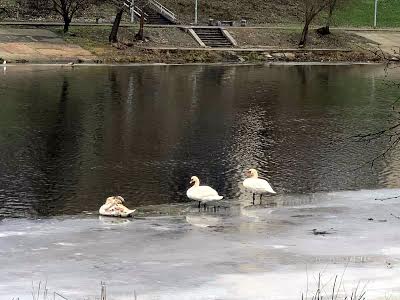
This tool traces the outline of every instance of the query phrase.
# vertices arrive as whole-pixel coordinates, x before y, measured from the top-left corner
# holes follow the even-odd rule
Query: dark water
[[[140,206],[187,201],[185,195],[190,176],[197,175],[205,183],[214,187],[229,199],[237,199],[242,193],[239,183],[243,177],[243,170],[250,167],[258,168],[280,193],[307,193],[325,191],[388,187],[399,187],[399,156],[397,151],[390,153],[386,160],[377,162],[374,168],[356,169],[387,147],[387,142],[366,145],[353,142],[350,137],[360,132],[377,129],[392,123],[391,104],[400,91],[385,85],[383,68],[378,66],[139,66],[135,67],[77,67],[72,69],[56,67],[9,67],[5,72],[0,67],[0,216],[18,216],[71,214],[97,210],[107,196],[117,194],[124,196],[130,206]]]

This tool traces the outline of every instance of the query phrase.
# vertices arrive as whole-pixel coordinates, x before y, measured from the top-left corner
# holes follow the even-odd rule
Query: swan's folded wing
[[[244,180],[243,184],[245,188],[246,188],[254,192],[257,192],[262,193],[267,192],[275,194],[276,193],[272,188],[270,184],[265,180],[263,179],[249,178],[245,180]]]
[[[206,201],[219,200],[223,198],[223,197],[219,195],[217,191],[212,188],[208,186],[199,186],[194,188],[193,188],[188,191],[188,197],[199,201]]]

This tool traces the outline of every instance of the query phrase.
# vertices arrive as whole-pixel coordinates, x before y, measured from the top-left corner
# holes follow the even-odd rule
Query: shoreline
[[[317,62],[310,61],[306,62],[275,61],[273,62],[243,62],[245,63],[237,62],[214,62],[196,63],[192,62],[184,63],[156,63],[158,62],[139,63],[77,63],[73,65],[69,65],[69,62],[53,62],[40,62],[36,63],[32,62],[26,63],[12,63],[4,65],[0,65],[1,68],[28,66],[57,67],[67,67],[71,68],[80,67],[127,67],[150,66],[220,66],[268,66],[272,65],[281,66],[279,65],[294,66],[302,65],[307,66],[324,66],[337,65],[341,66],[362,65],[384,65],[384,62],[343,61]]]
[[[321,37],[315,32],[310,33],[308,48],[297,48],[298,30],[272,30],[245,28],[227,28],[235,41],[235,46],[222,48],[202,47],[190,34],[179,28],[174,27],[146,28],[146,41],[135,41],[136,27],[130,29],[120,28],[119,42],[111,45],[108,40],[109,29],[99,26],[74,27],[68,35],[63,34],[61,28],[14,28],[18,26],[8,28],[0,26],[0,64],[5,60],[10,64],[66,64],[70,63],[90,65],[129,64],[161,64],[172,65],[214,63],[243,64],[298,63],[302,64],[317,63],[381,63],[389,60],[400,61],[399,57],[395,54],[391,54],[391,45],[397,37],[395,33],[388,34],[384,33],[375,34],[363,33],[354,34],[349,31],[336,31],[331,36]],[[390,42],[385,48],[377,43],[389,38]]]

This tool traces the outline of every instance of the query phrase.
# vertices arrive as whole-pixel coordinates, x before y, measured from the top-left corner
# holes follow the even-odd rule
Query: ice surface
[[[400,195],[400,190],[365,190],[304,195],[281,195],[267,199],[262,205],[251,206],[247,203],[232,202],[227,210],[200,212],[195,208],[196,204],[184,215],[157,217],[148,216],[140,219],[124,220],[91,216],[63,217],[37,220],[17,219],[5,219],[0,222],[0,299],[31,299],[32,282],[47,281],[48,288],[72,299],[93,298],[100,293],[100,281],[105,281],[108,289],[108,299],[134,299],[134,290],[139,299],[301,299],[302,292],[309,295],[315,291],[318,274],[322,272],[322,282],[326,285],[322,294],[329,295],[335,274],[342,278],[341,293],[348,294],[358,285],[361,291],[366,284],[367,299],[373,299],[400,296],[400,220],[395,217],[400,215],[399,198],[380,201],[375,199]]]

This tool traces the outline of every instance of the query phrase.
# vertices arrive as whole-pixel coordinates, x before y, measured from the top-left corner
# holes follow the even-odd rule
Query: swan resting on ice
[[[258,194],[260,195],[260,202],[261,204],[263,194],[268,193],[272,194],[276,194],[276,193],[272,188],[270,184],[266,180],[258,178],[258,174],[257,170],[253,169],[249,169],[249,170],[245,172],[245,173],[248,178],[243,181],[243,185],[245,189],[253,193],[253,206],[255,203],[255,195]]]
[[[125,206],[122,204],[126,201],[120,196],[113,196],[107,198],[105,204],[102,205],[99,210],[99,214],[103,216],[120,217],[131,217],[136,210],[131,210],[129,209]]]
[[[214,201],[223,199],[223,196],[220,196],[217,191],[212,188],[208,186],[200,186],[200,181],[198,177],[196,176],[192,176],[191,179],[190,184],[193,184],[192,187],[187,190],[187,197],[192,200],[200,202],[198,207],[200,208],[202,203],[204,204],[204,207],[206,207],[206,203],[210,201]]]

